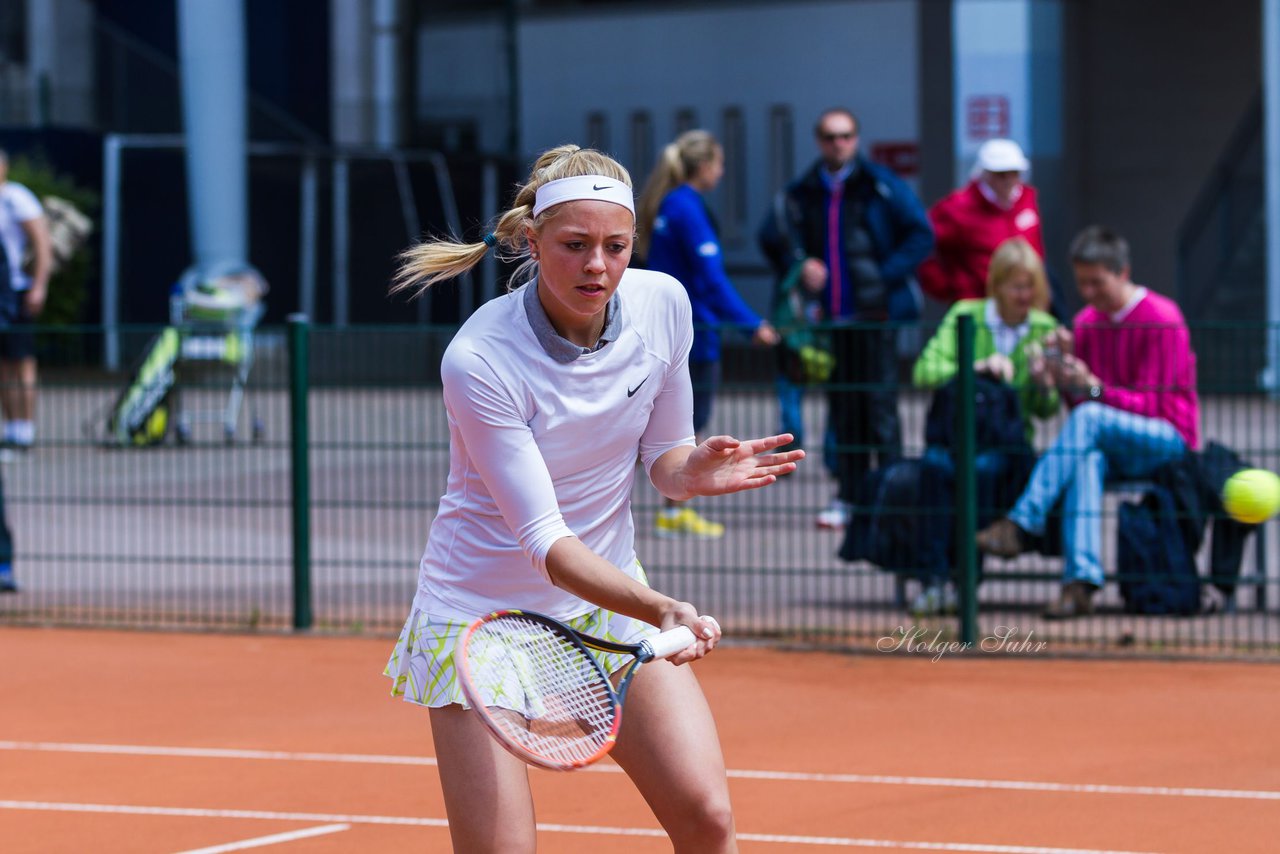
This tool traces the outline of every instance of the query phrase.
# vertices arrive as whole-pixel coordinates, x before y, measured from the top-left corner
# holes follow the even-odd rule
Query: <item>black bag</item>
[[[1121,502],[1118,514],[1118,558],[1121,569],[1120,590],[1126,613],[1149,615],[1191,615],[1199,612],[1201,605],[1201,584],[1194,562],[1194,557],[1188,550],[1179,523],[1172,494],[1163,487],[1155,486],[1136,502]]]
[[[974,379],[975,442],[977,450],[997,449],[1030,451],[1025,432],[1025,424],[1017,389],[979,374]],[[934,391],[926,418],[925,434],[927,445],[954,449],[955,413],[957,383],[954,379]]]
[[[1227,596],[1233,595],[1240,572],[1244,549],[1249,535],[1257,530],[1257,526],[1240,522],[1228,516],[1222,504],[1221,493],[1226,482],[1235,472],[1253,466],[1233,450],[1216,441],[1210,441],[1198,452],[1188,454],[1159,468],[1150,478],[1155,484],[1168,490],[1172,497],[1187,552],[1194,555],[1198,552],[1211,524],[1212,532],[1208,569],[1216,587]]]
[[[859,492],[837,556],[847,562],[865,560],[885,570],[940,578],[949,572],[947,541],[938,534],[937,527],[950,518],[950,493],[934,488],[941,476],[928,461],[916,458],[900,458],[888,464],[868,471],[859,487]]]
[[[1254,466],[1233,450],[1215,441],[1209,441],[1198,455],[1201,484],[1201,504],[1206,516],[1212,520],[1212,533],[1210,549],[1210,572],[1218,589],[1228,596],[1233,596],[1240,573],[1245,543],[1249,535],[1258,530],[1259,526],[1238,521],[1228,515],[1223,507],[1221,497],[1226,481],[1237,472]],[[1254,547],[1262,545],[1260,539]]]
[[[1026,437],[1024,420],[1018,391],[1012,386],[978,374],[975,378],[974,397],[975,429],[975,453],[979,455],[994,451],[1004,455],[1007,464],[1004,473],[987,491],[979,482],[979,527],[984,526],[1008,511],[1023,490],[1035,464],[1035,454]],[[934,391],[927,414],[925,432],[927,444],[932,448],[939,447],[955,452],[955,415],[957,381],[953,379]],[[947,488],[954,491],[954,481],[948,479]]]

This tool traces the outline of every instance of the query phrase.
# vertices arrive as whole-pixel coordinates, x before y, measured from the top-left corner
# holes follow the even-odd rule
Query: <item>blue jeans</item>
[[[779,432],[792,434],[795,442],[799,447],[805,447],[804,437],[805,429],[802,402],[807,389],[805,385],[792,382],[786,375],[779,373],[776,377],[775,382],[780,411],[781,428]],[[835,469],[835,442],[834,435],[829,426],[824,431],[824,437],[822,453],[824,467],[833,473]]]
[[[930,518],[923,546],[929,555],[941,555],[940,559],[922,561],[921,580],[926,583],[950,580],[954,563],[955,508],[955,463],[950,449],[938,446],[929,446],[924,455],[927,476],[922,492],[932,504],[921,509]],[[1030,463],[1020,456],[1015,457],[1002,450],[985,450],[977,454],[974,461],[977,499],[976,518],[979,529],[1005,514],[1026,476]]]
[[[1162,465],[1182,456],[1187,450],[1184,440],[1171,424],[1163,420],[1145,417],[1092,401],[1075,407],[1050,449],[1038,460],[1027,486],[1008,517],[1023,530],[1038,535],[1044,534],[1047,516],[1059,498],[1063,497],[1064,582],[1084,581],[1100,587],[1105,582],[1101,561],[1102,518],[1104,486],[1107,475],[1129,478],[1149,476]]]
[[[696,436],[704,439],[704,430],[711,417],[714,401],[720,382],[720,362],[696,362],[690,361],[688,365],[693,395],[693,424]]]
[[[979,528],[1001,516],[1008,505],[1001,500],[1001,496],[1011,496],[1003,501],[1012,501],[1011,490],[1002,489],[1003,481],[1013,473],[1014,465],[1010,455],[1001,450],[984,450],[974,456],[977,499],[977,517]],[[951,491],[947,497],[954,498],[954,486],[955,464],[950,450],[944,447],[931,446],[925,451],[924,459],[944,473],[947,479],[947,486]]]

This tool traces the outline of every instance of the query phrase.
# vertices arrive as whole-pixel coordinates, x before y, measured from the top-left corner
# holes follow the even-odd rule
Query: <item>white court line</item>
[[[167,746],[8,741],[0,740],[0,750],[34,751],[179,757],[328,762],[364,764],[427,766],[434,766],[438,763],[431,757],[367,754],[272,751],[248,749],[202,748]]]
[[[736,769],[728,769],[729,778],[801,782],[816,782],[879,785],[898,785],[1082,794],[1099,794],[1280,801],[1280,791],[1189,787],[1135,786],[1103,784],[888,775],[832,774]],[[371,754],[300,752],[154,746],[9,741],[0,740],[0,750],[30,751],[288,761],[308,761],[384,765],[432,766],[437,765],[435,758]],[[583,769],[588,773],[623,773],[617,765],[604,764]]]
[[[447,827],[446,819],[367,815],[342,815],[244,810],[156,807],[122,805],[0,800],[0,809],[93,813],[294,821],[381,825]],[[836,847],[882,848],[958,852],[993,852],[997,854],[1150,854],[1145,852],[992,844],[881,840],[877,839],[738,833],[739,841]],[[539,832],[639,837],[666,838],[666,833],[659,829],[537,823]]]
[[[311,828],[259,837],[215,846],[179,852],[179,854],[225,854],[231,852],[266,846],[345,831],[350,828],[350,824],[342,823],[340,824],[329,824]]]

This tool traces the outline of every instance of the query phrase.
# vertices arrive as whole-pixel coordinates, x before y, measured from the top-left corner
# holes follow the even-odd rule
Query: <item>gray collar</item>
[[[616,290],[606,308],[605,326],[594,348],[581,347],[560,336],[553,327],[537,295],[537,280],[535,279],[523,286],[524,294],[523,301],[532,331],[547,354],[555,361],[562,364],[570,363],[582,356],[600,349],[619,337],[622,326],[622,310],[620,297]]]

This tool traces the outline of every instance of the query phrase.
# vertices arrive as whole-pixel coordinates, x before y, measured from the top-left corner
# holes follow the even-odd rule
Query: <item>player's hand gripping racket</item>
[[[474,621],[465,631],[454,651],[455,667],[464,696],[494,737],[512,754],[533,765],[552,770],[574,770],[599,760],[614,747],[621,722],[622,706],[629,683],[643,663],[677,654],[697,640],[689,627],[680,626],[633,645],[614,643],[579,633],[551,618],[532,612],[511,609],[493,612]],[[634,656],[616,689],[589,649]]]

